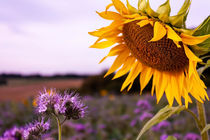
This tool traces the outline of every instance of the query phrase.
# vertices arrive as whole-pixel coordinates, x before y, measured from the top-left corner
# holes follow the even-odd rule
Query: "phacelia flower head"
[[[50,129],[50,123],[47,121],[46,123],[43,119],[40,121],[35,121],[34,123],[30,123],[29,125],[25,127],[24,132],[24,139],[27,140],[40,140],[41,136],[45,133]]]
[[[152,128],[153,131],[162,133],[165,132],[171,128],[171,123],[167,121],[163,121],[161,122]]]
[[[81,98],[77,95],[79,94],[71,93],[70,94],[68,93],[66,91],[62,97],[62,101],[61,99],[60,102],[57,107],[59,111],[59,113],[63,115],[68,119],[79,119],[84,117],[86,112],[87,106],[86,106],[82,103]]]
[[[0,140],[22,140],[23,138],[23,131],[24,129],[23,128],[19,128],[15,126],[14,127],[4,132],[3,137],[0,137]]]
[[[55,112],[55,111],[57,108],[58,104],[59,104],[61,99],[61,95],[59,93],[58,95],[55,89],[47,90],[46,89],[42,92],[39,93],[41,94],[37,97],[35,102],[38,114],[39,113],[50,113]]]
[[[167,140],[168,136],[167,134],[163,134],[160,136],[160,140]]]
[[[153,114],[146,112],[144,112],[144,113],[140,115],[139,119],[142,121],[144,121],[152,118],[153,116]]]
[[[150,103],[146,100],[139,100],[136,105],[137,105],[140,110],[144,111],[148,111],[152,109],[152,107]]]
[[[201,140],[201,138],[198,134],[194,133],[187,133],[184,138],[184,140]]]

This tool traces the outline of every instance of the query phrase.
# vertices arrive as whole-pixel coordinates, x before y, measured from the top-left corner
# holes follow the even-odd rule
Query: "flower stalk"
[[[204,129],[207,124],[206,121],[206,116],[204,104],[201,103],[197,101],[196,103],[197,105],[198,117],[200,125],[199,123],[198,126],[202,126],[200,130],[200,132]],[[208,131],[205,131],[202,135],[201,133],[202,140],[208,140]]]
[[[58,140],[62,140],[62,129],[60,120],[58,116],[55,116],[57,122],[58,130]]]

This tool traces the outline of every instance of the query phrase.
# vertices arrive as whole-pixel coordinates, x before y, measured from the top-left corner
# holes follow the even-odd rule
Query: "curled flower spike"
[[[119,0],[112,0],[112,4],[108,5],[105,12],[97,12],[102,18],[113,21],[108,27],[103,27],[88,34],[98,37],[98,40],[89,48],[105,49],[103,48],[113,47],[107,55],[100,62],[111,56],[116,56],[116,59],[108,71],[105,76],[107,76],[116,71],[116,73],[113,79],[118,78],[129,73],[121,88],[121,92],[126,89],[129,91],[133,84],[135,79],[139,77],[140,85],[140,95],[151,79],[152,81],[152,85],[151,94],[156,93],[157,104],[165,93],[167,99],[170,106],[172,106],[175,99],[179,105],[183,105],[182,98],[184,98],[185,106],[188,107],[188,103],[192,103],[191,96],[201,103],[205,100],[209,98],[206,91],[206,86],[200,78],[196,70],[197,63],[203,62],[191,50],[191,45],[195,45],[201,43],[210,37],[210,35],[198,36],[192,36],[185,28],[185,22],[191,2],[190,0],[185,0],[184,4],[176,16],[170,16],[170,5],[168,0],[155,11],[150,7],[149,0],[139,0],[138,8],[135,8],[129,4],[127,0],[127,7]],[[117,12],[110,11],[108,10],[110,6],[114,6]]]
[[[65,93],[62,98],[62,101],[60,103],[58,109],[59,107],[59,113],[63,115],[68,119],[79,119],[84,117],[86,112],[87,106],[84,105],[81,100],[79,96],[78,95],[78,94],[73,93],[67,94],[69,93]]]
[[[48,131],[50,127],[50,123],[48,122],[44,122],[43,118],[41,121],[36,121],[33,123],[32,123],[25,127],[24,132],[24,139],[27,140],[40,140],[42,135]]]

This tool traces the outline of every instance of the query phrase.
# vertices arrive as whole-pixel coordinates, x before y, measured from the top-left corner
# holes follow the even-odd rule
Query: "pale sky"
[[[109,49],[103,50],[92,49],[88,48],[96,39],[87,33],[103,26],[108,25],[108,22],[100,18],[95,11],[103,11],[107,4],[111,3],[111,0],[1,0],[0,3],[0,73],[4,72],[9,73],[21,73],[28,74],[39,73],[44,74],[67,73],[76,73],[81,74],[98,73],[112,64],[113,58],[108,59],[101,64],[97,63],[108,53]],[[187,21],[187,27],[193,27],[197,26],[210,14],[210,0],[192,0],[192,3],[189,15]],[[184,0],[171,0],[172,8],[172,16],[177,12]],[[153,9],[157,9],[158,5],[162,4],[165,0],[150,0]],[[129,0],[135,7],[137,4],[137,0]]]

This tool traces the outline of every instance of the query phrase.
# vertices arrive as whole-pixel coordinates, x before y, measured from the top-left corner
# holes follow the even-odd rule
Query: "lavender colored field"
[[[149,96],[151,95],[135,96],[123,95],[119,96],[109,93],[105,96],[99,96],[95,97],[89,96],[84,97],[85,104],[89,107],[87,116],[83,119],[79,121],[67,121],[63,126],[63,139],[66,140],[70,139],[71,140],[134,140],[137,136],[140,130],[145,123],[161,108],[167,104],[166,100],[162,99],[159,105],[157,105],[154,97]],[[193,120],[191,116],[186,112],[182,112],[178,115],[175,115],[166,121],[164,121],[155,126],[150,130],[143,136],[142,140],[165,140],[168,135],[173,135],[179,140],[200,140],[200,136],[197,134],[199,133]],[[2,135],[5,130],[10,128],[14,126],[22,126],[28,123],[33,120],[37,116],[33,109],[32,102],[32,98],[23,103],[25,104],[9,102],[5,103],[1,103],[0,108],[0,134]],[[56,124],[53,124],[54,121],[50,121],[52,122],[51,128],[46,135],[43,136],[43,139],[49,140],[56,140],[57,135],[57,131]],[[207,111],[208,123],[210,120],[210,109]],[[196,112],[196,109],[194,105],[190,105],[190,108]],[[209,106],[209,102],[204,105]]]

